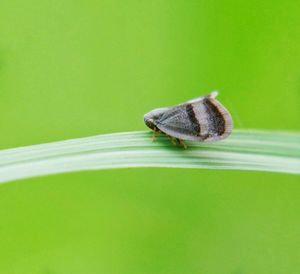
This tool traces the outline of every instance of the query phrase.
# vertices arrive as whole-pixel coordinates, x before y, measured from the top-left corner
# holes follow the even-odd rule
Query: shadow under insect
[[[174,146],[179,147],[186,149],[187,149],[188,146],[187,145],[184,141],[178,138],[174,137],[171,136],[166,134],[161,131],[157,130],[154,130],[153,133],[151,141],[154,142],[158,139],[163,135],[167,138],[163,138],[165,139],[168,138]]]

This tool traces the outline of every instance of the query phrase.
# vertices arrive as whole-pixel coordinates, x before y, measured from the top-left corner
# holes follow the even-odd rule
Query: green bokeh
[[[105,133],[145,129],[142,117],[145,112],[157,107],[172,105],[207,93],[216,89],[220,91],[220,99],[232,112],[236,127],[292,130],[300,131],[300,6],[298,0],[276,1],[241,1],[235,0],[205,1],[161,0],[135,1],[1,0],[0,6],[0,149]],[[153,168],[84,172],[29,179],[0,186],[0,273],[45,274],[105,273],[120,274],[148,273],[231,274],[295,274],[300,272],[300,176],[253,172],[161,169]]]

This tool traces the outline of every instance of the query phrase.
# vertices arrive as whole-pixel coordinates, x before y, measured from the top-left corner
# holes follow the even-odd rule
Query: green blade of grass
[[[4,150],[0,151],[0,182],[5,182],[37,176],[84,170],[90,170],[120,168],[151,167],[194,168],[217,169],[246,170],[277,172],[296,174],[300,174],[300,134],[268,131],[248,130],[235,130],[228,139],[214,143],[186,142],[188,149],[172,145],[168,137],[162,135],[157,138],[155,142],[151,142],[151,132],[130,132],[107,134],[37,145]]]

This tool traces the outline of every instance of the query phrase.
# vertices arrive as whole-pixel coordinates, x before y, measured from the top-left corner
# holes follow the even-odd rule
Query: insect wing
[[[169,109],[156,121],[156,125],[158,129],[170,136],[180,139],[185,140],[200,140],[199,131],[199,127],[197,123],[191,119],[189,115],[191,114],[189,110],[190,109],[186,107],[186,103]]]
[[[169,109],[165,111],[157,121],[157,127],[163,132],[178,139],[200,141],[214,141],[226,138],[232,132],[232,120],[230,114],[222,104],[215,99],[215,96],[209,95],[205,97],[200,97]]]

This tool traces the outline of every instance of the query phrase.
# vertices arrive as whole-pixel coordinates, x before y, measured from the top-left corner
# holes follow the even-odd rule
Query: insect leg
[[[177,146],[177,139],[176,138],[169,135],[165,135],[169,138],[170,138],[171,141],[173,145]]]
[[[154,142],[156,138],[160,135],[160,131],[158,130],[153,130],[153,135],[151,139],[153,143]]]
[[[185,149],[187,149],[187,145],[185,144],[183,140],[179,139],[177,139],[179,143],[179,145],[183,147]]]

